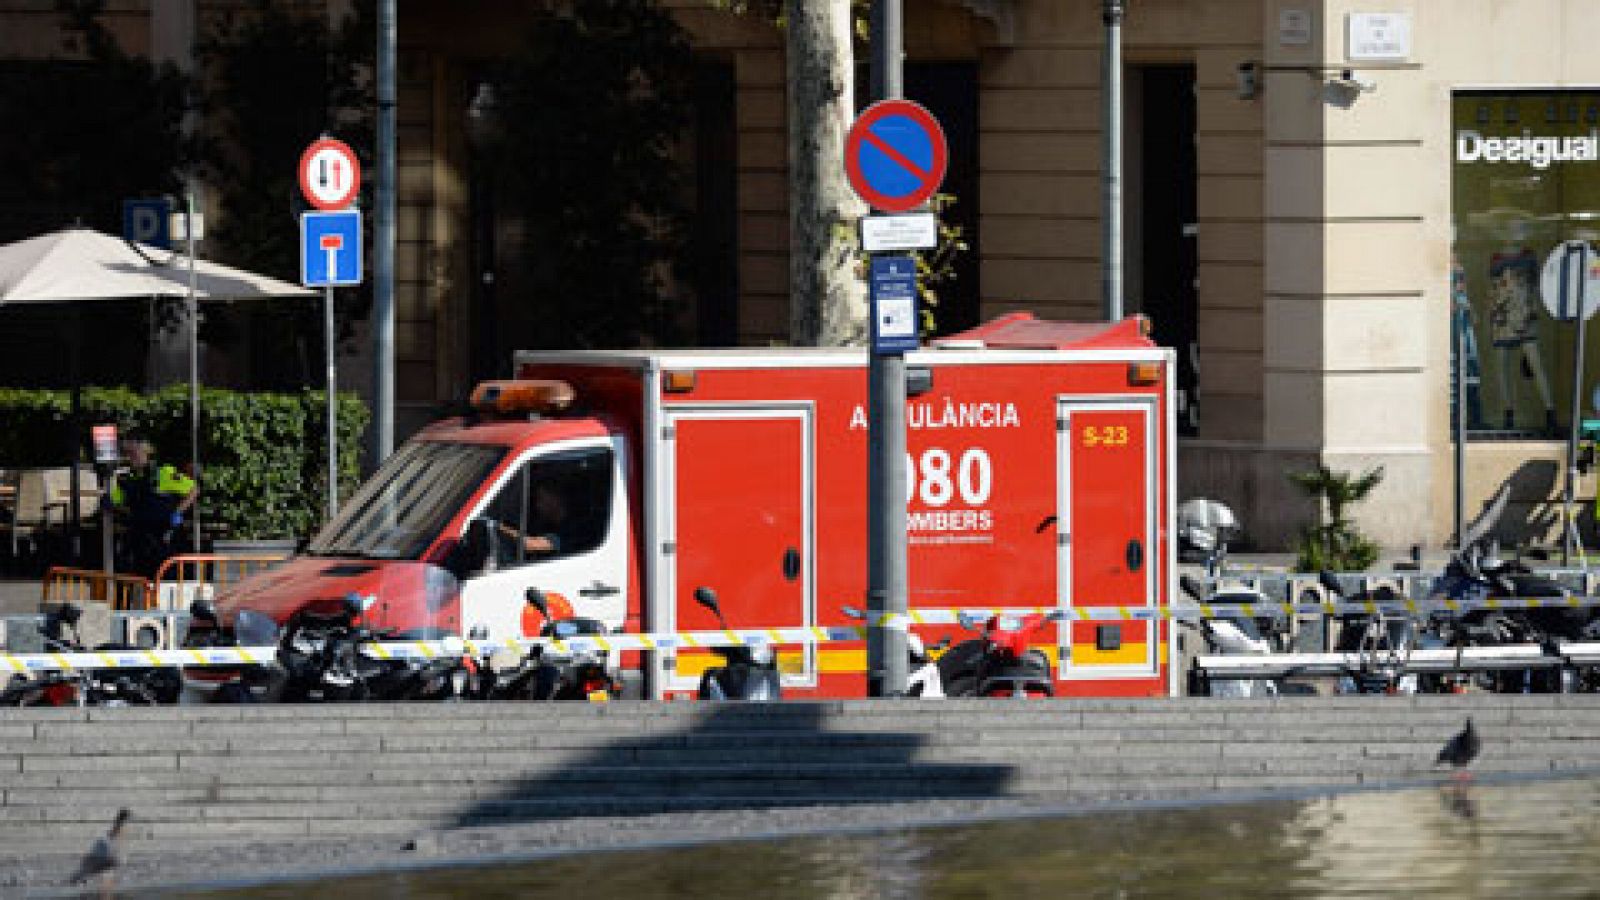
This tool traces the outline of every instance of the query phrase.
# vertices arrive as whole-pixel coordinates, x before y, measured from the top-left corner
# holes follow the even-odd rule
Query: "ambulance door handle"
[[[596,581],[588,587],[582,588],[578,591],[579,595],[585,597],[600,597],[611,596],[620,593],[619,588]]]
[[[796,548],[788,547],[783,555],[782,568],[784,578],[789,581],[794,581],[799,577],[801,566],[800,554]]]
[[[1134,538],[1129,541],[1126,548],[1126,560],[1129,572],[1138,572],[1142,566],[1144,553],[1142,545],[1138,538]]]

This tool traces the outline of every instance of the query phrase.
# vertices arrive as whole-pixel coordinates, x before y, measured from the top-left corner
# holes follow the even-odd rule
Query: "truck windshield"
[[[397,559],[416,559],[434,542],[443,527],[497,466],[506,453],[506,448],[476,444],[418,441],[403,446],[368,481],[306,548],[310,555]]]

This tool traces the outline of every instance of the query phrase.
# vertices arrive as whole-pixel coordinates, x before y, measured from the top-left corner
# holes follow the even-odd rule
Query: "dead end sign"
[[[904,212],[920,206],[933,196],[943,181],[948,163],[948,150],[943,131],[936,119],[923,107],[911,101],[895,99],[874,103],[858,117],[847,135],[845,143],[845,164],[848,180],[858,195],[873,208],[889,213]]]

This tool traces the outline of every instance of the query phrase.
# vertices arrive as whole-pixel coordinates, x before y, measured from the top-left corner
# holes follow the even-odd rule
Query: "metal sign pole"
[[[326,355],[327,419],[327,461],[328,467],[327,512],[330,520],[335,516],[338,506],[336,366],[335,338],[334,291],[332,284],[325,287],[325,305],[324,324]]]
[[[1586,324],[1586,291],[1590,251],[1586,245],[1567,245],[1560,262],[1560,288],[1562,308],[1573,310],[1576,317],[1576,337],[1572,379],[1566,473],[1563,504],[1563,540],[1562,563],[1568,566],[1575,545],[1581,550],[1575,517],[1575,502],[1578,444],[1581,422],[1581,406]],[[1573,289],[1572,269],[1576,270],[1576,298],[1571,296]]]
[[[186,215],[185,220],[185,235],[189,267],[188,303],[189,333],[191,476],[198,484],[200,477],[200,397],[199,390],[198,335],[199,317],[197,297],[196,252],[196,231],[194,193],[191,184],[185,192]],[[199,503],[190,507],[192,544],[190,552],[202,552]]]
[[[1453,359],[1452,380],[1454,403],[1452,428],[1453,434],[1453,513],[1452,546],[1458,552],[1462,550],[1461,542],[1465,511],[1465,438],[1467,409],[1465,395],[1465,330],[1469,313],[1464,296],[1457,296],[1453,285],[1451,302]]]
[[[907,610],[905,454],[906,435],[904,354],[873,351],[869,355],[869,459],[868,482],[869,549],[867,606],[871,615],[868,636],[868,696],[903,695],[907,688],[908,664],[903,618]],[[903,96],[901,0],[878,0],[872,11],[872,93],[879,101]],[[886,628],[884,617],[903,617]]]

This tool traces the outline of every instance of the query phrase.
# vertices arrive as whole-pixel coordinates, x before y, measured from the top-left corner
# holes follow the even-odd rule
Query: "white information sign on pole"
[[[1541,300],[1549,315],[1557,321],[1570,322],[1575,320],[1581,296],[1583,318],[1591,318],[1600,306],[1600,257],[1589,242],[1581,240],[1569,240],[1557,245],[1545,259],[1540,285]]]
[[[879,215],[863,217],[860,221],[863,250],[871,253],[933,248],[937,246],[937,218],[931,211],[898,215]]]

